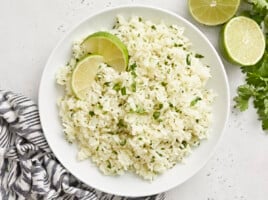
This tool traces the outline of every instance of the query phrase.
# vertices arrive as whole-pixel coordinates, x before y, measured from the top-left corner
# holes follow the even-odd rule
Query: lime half
[[[110,33],[106,32],[97,32],[89,36],[83,41],[81,45],[82,49],[85,53],[95,53],[103,56],[104,58],[105,63],[106,63],[115,69],[120,72],[126,70],[128,63],[128,51],[126,47],[120,39],[116,36]]]
[[[74,93],[77,97],[81,99],[85,99],[91,85],[94,80],[98,70],[98,68],[104,61],[103,57],[99,55],[88,55],[78,62],[74,70],[72,75],[71,86]]]
[[[188,4],[189,10],[191,14],[195,20],[202,24],[209,25],[217,25],[222,24],[226,22],[232,17],[233,17],[236,12],[237,11],[240,4],[240,0],[188,0]]]
[[[221,40],[221,47],[225,56],[228,60],[243,66],[247,66],[256,64],[262,57],[264,53],[265,47],[265,38],[263,33],[261,29],[257,23],[253,20],[247,17],[240,16],[232,19],[225,25],[222,31]]]

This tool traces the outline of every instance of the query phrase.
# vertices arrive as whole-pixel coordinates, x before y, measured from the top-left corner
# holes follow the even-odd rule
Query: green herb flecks
[[[157,111],[153,113],[153,117],[155,120],[159,119],[161,113],[158,111]]]
[[[134,71],[137,67],[137,65],[138,64],[134,63],[130,65],[129,66],[127,70],[128,71]]]
[[[131,71],[131,75],[135,78],[137,77],[137,75],[135,71]]]
[[[116,83],[113,87],[114,90],[118,92],[119,91],[120,91],[122,83],[121,85],[121,82],[117,82],[119,83]]]
[[[95,114],[93,111],[89,111],[89,115],[92,116],[96,115]]]
[[[191,65],[191,63],[190,54],[187,54],[186,59],[186,63],[187,65]]]
[[[126,138],[125,140],[124,138],[120,143],[121,146],[125,146],[127,142]]]
[[[201,97],[197,97],[191,101],[190,106],[195,106],[196,105],[198,101],[202,100],[202,98]]]
[[[169,102],[169,107],[172,108],[175,106],[173,104]]]
[[[156,152],[160,157],[164,156],[159,152],[158,151]]]
[[[154,25],[153,25],[150,27],[154,30],[156,30],[156,26]]]
[[[155,156],[152,156],[150,163],[151,161],[151,163],[155,162]]]
[[[99,101],[96,106],[97,106],[98,109],[103,109],[103,107]]]
[[[126,126],[126,125],[123,119],[119,119],[117,126],[120,128],[125,128]]]
[[[157,104],[153,107],[155,108],[153,109],[160,110],[163,108],[163,104],[161,103]]]
[[[126,87],[122,87],[121,89],[121,93],[122,95],[126,95],[127,94],[126,89]]]
[[[111,162],[108,160],[107,161],[108,165],[107,163],[107,168],[110,169],[112,168]]]
[[[183,45],[184,44],[180,44],[174,43],[174,47],[182,47]]]
[[[182,141],[182,144],[184,148],[186,148],[188,144],[187,141]]]
[[[204,58],[204,56],[200,54],[197,54],[196,52],[195,57],[198,58]]]
[[[161,85],[165,87],[166,85],[167,87],[167,83],[165,82],[161,82]]]
[[[109,86],[111,82],[106,82],[105,81],[104,86]]]
[[[136,92],[136,82],[133,82],[130,87],[131,87],[131,91],[134,92]]]

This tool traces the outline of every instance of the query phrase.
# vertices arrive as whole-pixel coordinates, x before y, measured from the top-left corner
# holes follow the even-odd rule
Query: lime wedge
[[[81,46],[82,50],[86,53],[95,53],[103,56],[105,62],[116,70],[120,72],[126,70],[128,63],[128,51],[126,47],[117,36],[114,35],[107,32],[97,32],[89,36],[82,42]]]
[[[237,11],[240,4],[240,0],[188,0],[188,4],[189,10],[191,14],[195,20],[202,24],[209,25],[217,25],[222,24],[226,22],[232,17],[233,17],[236,12]]]
[[[95,78],[98,68],[104,61],[103,57],[99,55],[93,55],[93,54],[85,57],[77,63],[72,75],[71,86],[74,93],[79,99],[85,99],[87,94],[88,90],[90,87]]]
[[[262,57],[264,53],[265,47],[265,38],[263,33],[258,24],[253,20],[247,17],[241,16],[232,19],[225,25],[222,31],[221,40],[221,48],[226,58],[230,61],[243,66],[247,66],[256,64]]]

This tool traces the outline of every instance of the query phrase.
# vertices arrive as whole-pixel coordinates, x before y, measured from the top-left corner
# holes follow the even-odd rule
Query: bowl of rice
[[[45,136],[52,150],[60,162],[75,176],[88,185],[105,192],[123,196],[138,197],[150,195],[166,191],[186,181],[205,165],[212,154],[221,137],[228,118],[230,104],[228,83],[223,64],[215,49],[204,35],[193,25],[183,18],[171,12],[156,8],[140,6],[127,6],[109,9],[91,16],[81,22],[60,41],[52,53],[43,72],[39,93],[39,101],[40,117]],[[87,98],[83,99],[77,98],[72,89],[71,84],[72,74],[77,64],[84,56],[80,46],[82,42],[88,35],[100,31],[104,31],[112,34],[119,38],[127,48],[129,56],[127,70],[119,72],[103,62],[99,67],[95,79],[87,93]]]

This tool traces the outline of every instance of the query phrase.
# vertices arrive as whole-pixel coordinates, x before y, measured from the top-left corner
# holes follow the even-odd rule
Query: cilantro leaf
[[[245,84],[246,85],[239,86],[237,92],[238,92],[238,96],[235,97],[234,100],[236,103],[235,107],[239,108],[240,111],[246,111],[244,110],[248,109],[248,103],[250,98],[254,92],[254,90],[253,86]]]
[[[248,12],[248,17],[252,18],[254,20],[260,25],[264,21],[267,14],[268,6],[268,2],[265,0],[246,0],[246,2],[252,5],[252,9]]]
[[[253,103],[258,115],[259,115],[259,120],[263,121],[262,122],[262,126],[263,130],[268,130],[268,51],[266,51],[262,59],[255,65],[254,66],[242,67],[242,72],[246,74],[246,84],[243,85],[238,87],[237,92],[238,96],[235,97],[234,100],[236,104],[234,105],[241,111],[245,111],[248,107],[248,103],[251,98],[253,99]]]

